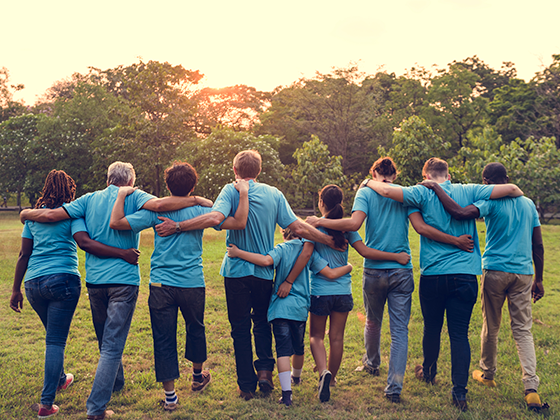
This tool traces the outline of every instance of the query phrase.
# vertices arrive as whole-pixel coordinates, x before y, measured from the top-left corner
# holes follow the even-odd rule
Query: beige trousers
[[[539,378],[536,374],[536,358],[533,339],[531,331],[532,323],[532,307],[531,298],[532,276],[509,273],[498,271],[484,270],[481,281],[481,298],[483,317],[483,325],[481,335],[481,353],[480,366],[484,372],[484,378],[493,379],[497,369],[497,349],[498,337],[502,316],[502,307],[507,297],[512,333],[515,341],[523,374],[522,378],[525,389],[538,389]]]

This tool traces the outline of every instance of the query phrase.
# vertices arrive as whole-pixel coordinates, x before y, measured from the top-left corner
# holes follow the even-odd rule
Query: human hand
[[[212,207],[213,205],[213,201],[203,197],[197,196],[195,196],[196,202],[199,205],[203,207]]]
[[[122,260],[123,259],[129,263],[130,264],[134,265],[138,265],[138,260],[140,255],[140,251],[138,249],[132,248],[128,248],[130,249],[124,249],[123,256]]]
[[[239,253],[239,249],[236,245],[232,244],[231,244],[227,246],[227,251],[228,257],[234,258],[238,257]]]
[[[159,216],[157,218],[163,222],[155,226],[156,230],[156,231],[159,236],[164,237],[169,236],[175,233],[177,224],[176,222],[168,218]]]
[[[535,303],[543,297],[545,292],[544,287],[542,281],[538,281],[535,279],[532,286],[532,291],[533,303]]]
[[[457,236],[457,241],[456,246],[460,249],[467,252],[473,252],[474,244],[474,242],[471,235],[466,234],[458,237]]]
[[[242,179],[238,179],[233,183],[235,187],[240,193],[243,192],[248,192],[249,188],[249,184],[248,181]]]
[[[307,223],[315,228],[319,227],[320,223],[320,218],[319,218],[315,216],[308,216],[305,221]]]
[[[137,188],[138,187],[124,186],[120,186],[119,189],[118,194],[121,196],[125,196],[125,197],[133,193]]]
[[[277,294],[280,298],[284,298],[288,296],[291,290],[293,284],[286,281],[284,281],[279,287],[277,293]]]
[[[21,292],[22,291],[13,291],[11,296],[10,299],[10,308],[16,312],[21,313],[21,309],[23,308],[23,296]]]
[[[404,252],[400,252],[402,253],[397,254],[397,262],[402,265],[407,265],[410,260],[411,256],[408,253]]]
[[[425,180],[418,184],[424,186],[429,189],[433,190],[438,183],[432,180]]]

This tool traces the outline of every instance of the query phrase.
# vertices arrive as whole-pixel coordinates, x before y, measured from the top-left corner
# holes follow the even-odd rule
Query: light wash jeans
[[[67,378],[63,368],[65,347],[74,312],[80,297],[81,286],[80,277],[72,274],[61,273],[43,276],[28,280],[24,284],[27,298],[30,304],[39,316],[46,330],[46,342],[44,384],[41,399],[41,404],[52,405],[54,401],[57,387],[65,384]]]
[[[380,339],[384,308],[387,300],[390,320],[391,349],[387,382],[387,386],[384,390],[386,394],[401,394],[407,361],[408,343],[408,326],[411,310],[411,296],[414,289],[413,269],[370,269],[364,268],[363,277],[363,295],[367,318],[364,333],[364,339],[368,365],[378,370],[381,361],[380,350]]]
[[[87,415],[100,415],[105,412],[107,404],[110,400],[112,392],[119,391],[124,385],[124,374],[122,364],[122,357],[138,295],[138,286],[116,286],[100,288],[88,288],[92,318],[100,350],[100,356],[92,389],[86,404]]]

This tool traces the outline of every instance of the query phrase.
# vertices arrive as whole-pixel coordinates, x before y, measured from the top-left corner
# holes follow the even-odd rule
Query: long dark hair
[[[323,202],[327,212],[324,216],[329,219],[341,219],[344,214],[344,210],[342,206],[343,194],[341,188],[336,185],[331,184],[326,186],[319,192],[319,196]],[[344,248],[346,241],[342,232],[340,231],[330,229],[326,229],[328,234],[333,237],[336,248]]]
[[[53,170],[46,176],[45,184],[43,188],[41,197],[37,201],[34,208],[40,208],[44,207],[52,209],[60,206],[64,203],[71,202],[75,197],[76,185],[73,179],[62,170]]]

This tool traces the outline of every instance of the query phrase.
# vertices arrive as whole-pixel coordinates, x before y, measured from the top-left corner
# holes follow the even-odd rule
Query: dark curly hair
[[[37,201],[34,208],[41,208],[45,207],[51,209],[59,207],[64,203],[68,203],[75,199],[76,185],[73,179],[62,170],[53,170],[47,175],[41,196]]]

